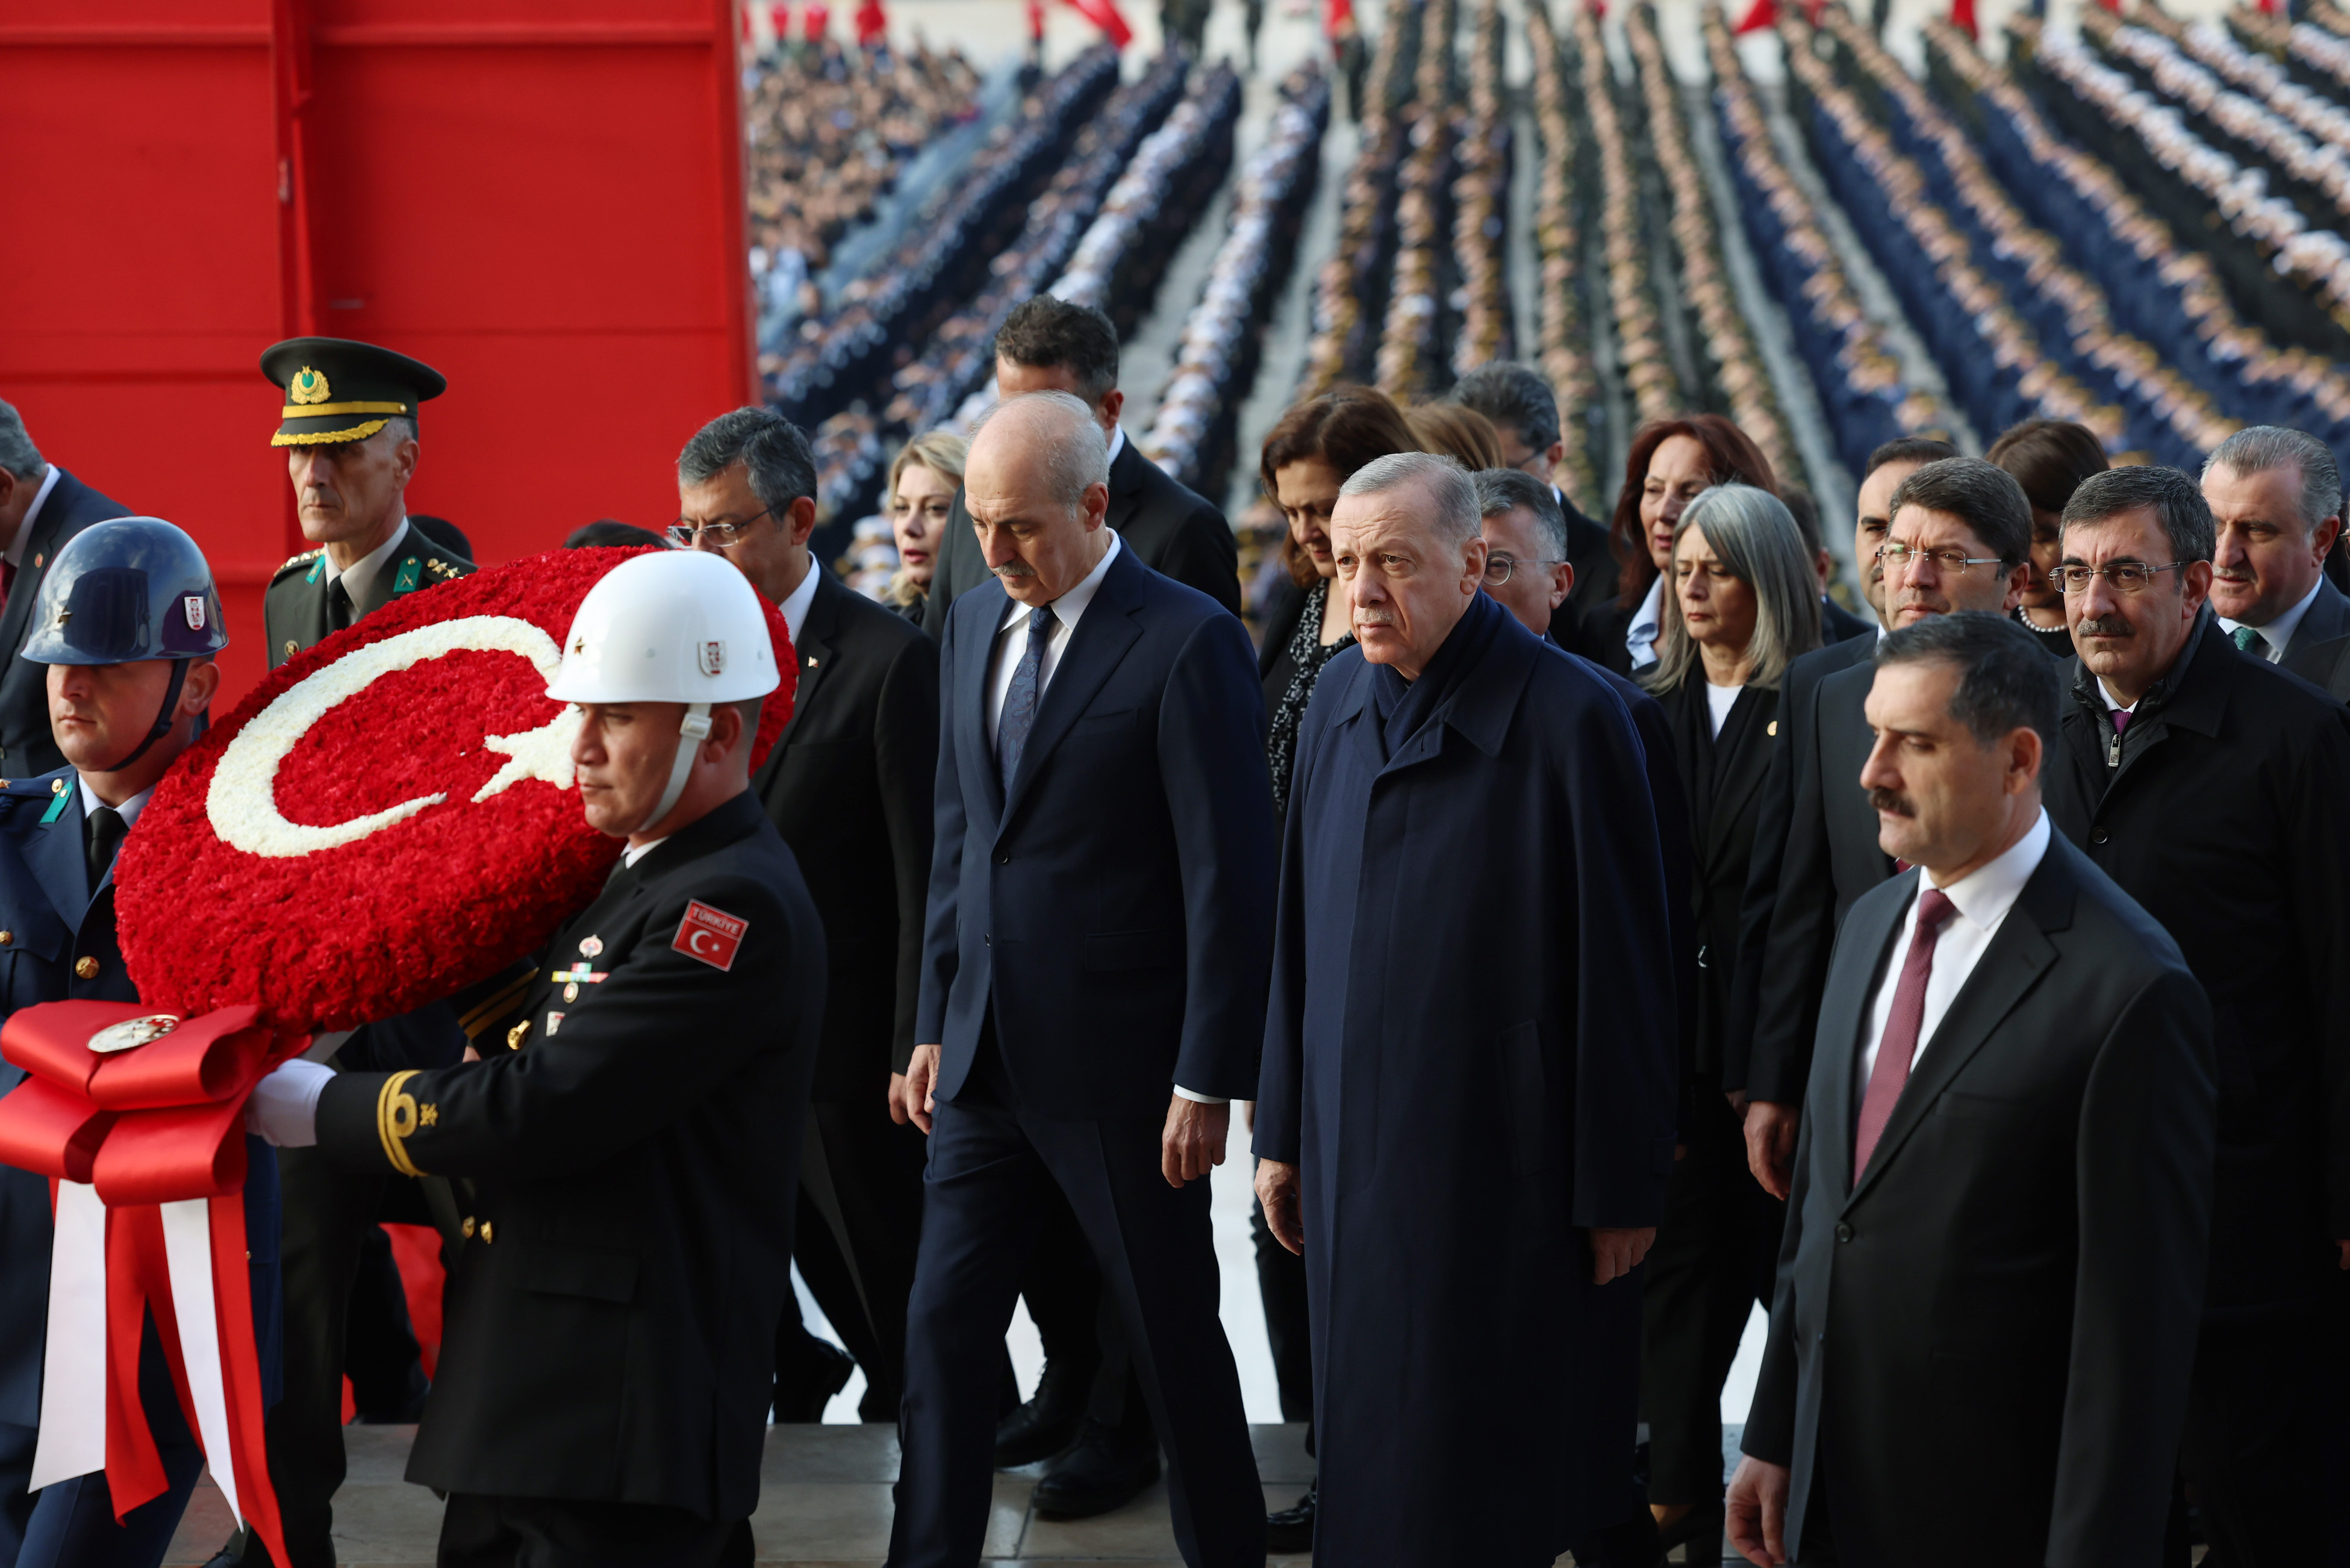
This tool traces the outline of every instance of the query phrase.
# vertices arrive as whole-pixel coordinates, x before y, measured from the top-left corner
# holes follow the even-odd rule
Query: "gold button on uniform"
[[[494,1242],[494,1227],[491,1221],[484,1220],[479,1227],[480,1239],[486,1244]]]
[[[473,1217],[468,1216],[463,1219],[461,1229],[463,1236],[469,1240],[473,1237],[476,1228],[476,1222]]]
[[[13,944],[13,931],[0,929],[0,947],[5,947]]]
[[[93,956],[85,956],[78,960],[74,967],[74,972],[80,979],[85,981],[93,980],[98,976],[100,967],[99,960]]]

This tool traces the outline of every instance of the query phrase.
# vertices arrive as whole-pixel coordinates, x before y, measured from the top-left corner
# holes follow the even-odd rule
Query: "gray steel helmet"
[[[156,659],[185,659],[216,653],[228,645],[219,599],[207,562],[194,541],[179,527],[156,517],[129,517],[97,523],[73,537],[56,556],[42,581],[33,617],[34,627],[20,656],[42,664],[109,665]]]

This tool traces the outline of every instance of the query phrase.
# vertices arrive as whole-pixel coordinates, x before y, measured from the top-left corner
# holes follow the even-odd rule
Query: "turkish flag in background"
[[[1737,23],[1733,32],[1740,35],[1767,29],[1775,26],[1777,16],[1774,0],[1753,0],[1753,4],[1742,20]]]
[[[1952,0],[1950,20],[1951,25],[1963,32],[1971,39],[1980,39],[1975,13],[1974,0]]]
[[[1069,5],[1100,27],[1113,46],[1121,49],[1132,40],[1131,29],[1114,0],[1066,0]]]

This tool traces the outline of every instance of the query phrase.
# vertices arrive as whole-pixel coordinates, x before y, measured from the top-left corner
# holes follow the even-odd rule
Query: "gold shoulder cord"
[[[397,1073],[387,1079],[380,1094],[377,1110],[378,1132],[390,1164],[400,1173],[412,1178],[425,1175],[408,1156],[403,1141],[414,1133],[419,1124],[418,1103],[404,1086],[421,1071],[411,1069]]]

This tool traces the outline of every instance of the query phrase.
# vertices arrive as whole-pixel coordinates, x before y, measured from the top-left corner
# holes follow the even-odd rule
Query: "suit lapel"
[[[957,599],[957,605],[969,604],[961,621],[951,624],[950,634],[955,639],[953,690],[946,695],[957,718],[951,730],[956,738],[958,769],[964,778],[979,777],[982,798],[995,810],[994,822],[1002,823],[1004,802],[999,765],[989,743],[986,716],[992,649],[1009,599],[998,580],[992,576]]]
[[[1715,742],[1715,767],[1708,819],[1707,859],[1709,871],[1735,837],[1731,826],[1765,776],[1773,740],[1764,729],[1775,717],[1775,695],[1750,686],[1742,692]]]
[[[1004,804],[1003,817],[1007,822],[1053,749],[1098,693],[1126,653],[1141,636],[1131,613],[1139,606],[1141,566],[1129,547],[1121,547],[1056,662]]]
[[[1935,1102],[2054,962],[2058,954],[2047,932],[2069,924],[2074,885],[2058,837],[2052,833],[2049,849],[1931,1036],[1922,1042],[1922,1054],[1896,1102],[1867,1169],[1849,1199],[1855,1202],[1877,1181]]]
[[[819,576],[794,650],[797,664],[797,680],[792,713],[774,749],[779,753],[795,739],[802,718],[832,667],[832,640],[837,630],[840,609],[839,597],[849,591],[838,585],[821,564],[811,561],[809,569]]]
[[[1902,875],[1903,896],[1866,899],[1852,910],[1837,946],[1850,945],[1847,961],[1833,965],[1821,1010],[1814,1084],[1820,1086],[1821,1113],[1814,1116],[1812,1129],[1817,1153],[1814,1163],[1825,1158],[1836,1192],[1850,1194],[1855,1128],[1854,1077],[1866,1012],[1876,988],[1889,965],[1889,948],[1914,893],[1919,873],[1914,870]]]
[[[1869,682],[1845,681],[1823,686],[1819,699],[1818,745],[1822,769],[1821,789],[1829,821],[1848,834],[1863,837],[1885,877],[1892,875],[1893,860],[1877,846],[1878,823],[1858,782],[1874,740],[1864,713]]]

